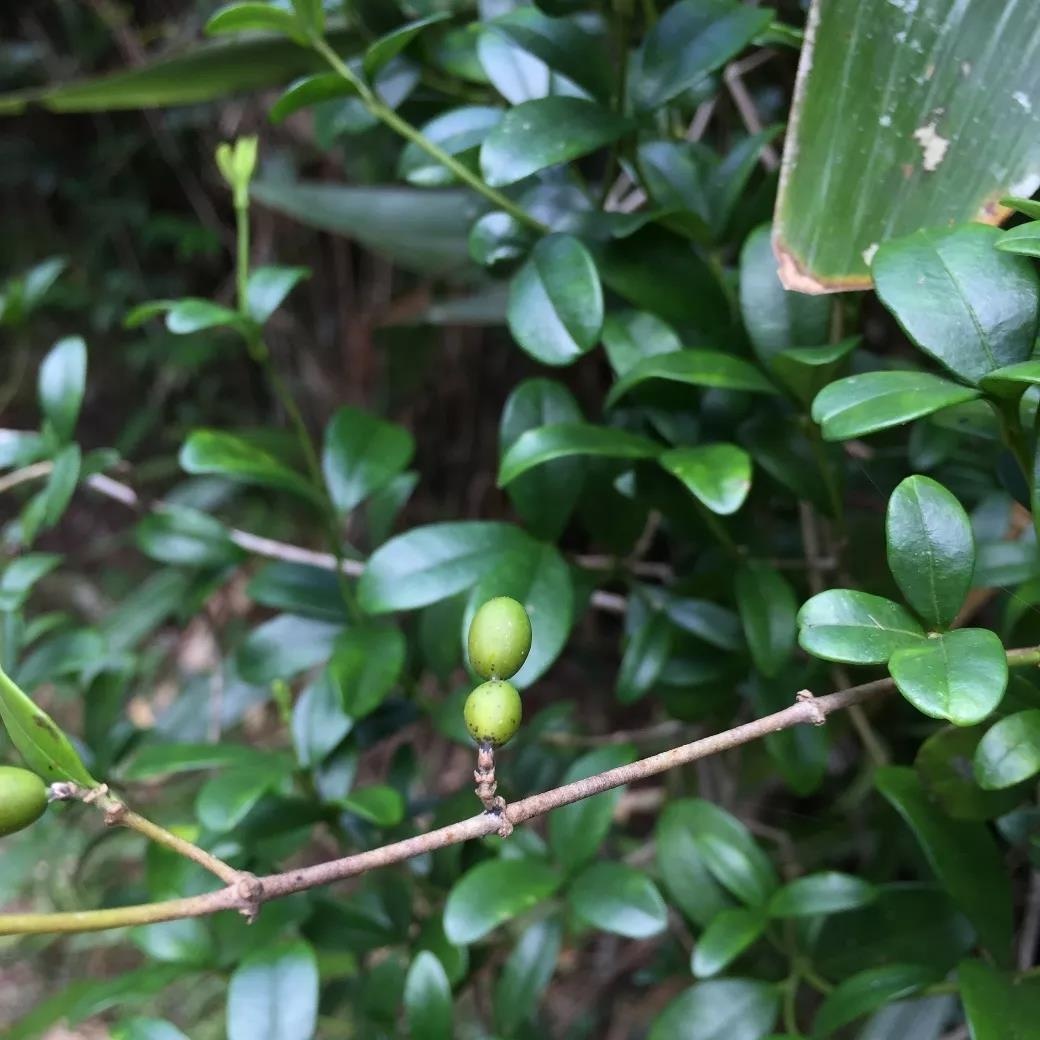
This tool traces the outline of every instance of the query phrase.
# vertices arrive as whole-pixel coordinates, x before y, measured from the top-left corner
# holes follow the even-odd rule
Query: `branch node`
[[[239,911],[251,925],[259,913],[264,894],[264,888],[260,879],[250,872],[240,872],[235,887],[235,893],[240,902]]]
[[[120,825],[124,822],[129,810],[125,803],[115,800],[106,805],[104,813],[104,821],[105,825],[110,827]]]
[[[803,689],[796,694],[796,701],[805,704],[809,707],[810,719],[811,723],[816,726],[824,725],[826,721],[826,715],[819,706],[813,693],[807,689]]]
[[[505,813],[506,803],[504,798],[496,794],[497,786],[493,745],[485,741],[478,744],[477,763],[474,771],[475,793],[484,806],[486,813],[496,816],[499,820],[498,834],[505,839],[512,833],[513,825]]]
[[[48,802],[67,801],[76,800],[80,798],[81,792],[81,788],[73,782],[57,781],[48,786],[47,795]]]
[[[91,805],[107,796],[110,792],[107,784],[100,784],[97,787],[81,792],[79,796],[81,801],[85,804]]]

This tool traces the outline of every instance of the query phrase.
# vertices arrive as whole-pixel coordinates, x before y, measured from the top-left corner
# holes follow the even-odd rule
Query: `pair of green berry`
[[[0,837],[15,833],[29,826],[42,816],[48,805],[46,786],[37,775],[22,768],[6,766],[0,766]]]
[[[529,653],[532,641],[531,623],[525,608],[517,601],[508,597],[497,597],[484,603],[473,616],[468,635],[468,655],[473,669],[487,681],[472,691],[465,702],[464,715],[468,731],[477,742],[495,747],[505,744],[519,729],[522,713],[520,694],[507,680],[521,668]]]

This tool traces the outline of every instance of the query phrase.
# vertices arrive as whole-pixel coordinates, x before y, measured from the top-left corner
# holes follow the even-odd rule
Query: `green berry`
[[[20,768],[0,766],[0,837],[14,833],[27,827],[38,819],[48,807],[47,791],[43,782],[36,774]]]
[[[508,597],[496,597],[484,603],[477,611],[471,623],[468,636],[468,651],[471,664],[475,671],[485,679],[508,679],[520,669],[528,655],[532,641],[531,623],[525,608],[517,601]]]
[[[519,728],[522,712],[520,695],[511,683],[495,679],[484,683],[473,690],[465,701],[464,716],[468,730],[477,742],[487,742],[494,746],[502,745],[509,741]]]

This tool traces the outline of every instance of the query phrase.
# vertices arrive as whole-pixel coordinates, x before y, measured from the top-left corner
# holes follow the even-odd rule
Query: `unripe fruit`
[[[46,786],[37,775],[21,768],[0,766],[0,837],[20,831],[36,821],[45,811],[48,803]]]
[[[473,690],[465,701],[464,716],[468,731],[478,743],[486,742],[494,746],[505,744],[516,732],[520,724],[522,711],[520,695],[511,683],[496,679],[484,683]]]
[[[524,607],[517,601],[508,597],[496,597],[484,603],[473,616],[468,635],[468,650],[470,661],[475,671],[485,679],[508,679],[521,668],[531,648],[532,632],[530,620]]]

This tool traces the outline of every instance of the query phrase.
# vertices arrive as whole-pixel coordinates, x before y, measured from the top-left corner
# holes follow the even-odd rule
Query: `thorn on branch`
[[[796,694],[796,701],[805,704],[809,707],[810,716],[810,720],[813,725],[819,726],[826,724],[826,715],[819,706],[813,693],[807,689],[803,689]]]

